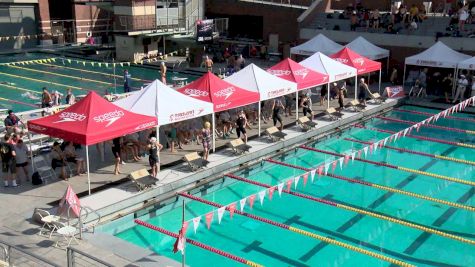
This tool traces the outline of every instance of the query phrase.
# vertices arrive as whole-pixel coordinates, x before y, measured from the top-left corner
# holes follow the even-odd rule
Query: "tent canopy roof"
[[[235,85],[229,83],[221,79],[210,72],[208,72],[200,78],[177,90],[179,92],[197,99],[213,103],[215,112],[231,109],[259,102],[259,94],[258,92],[246,90]]]
[[[260,99],[261,101],[269,99],[296,92],[297,90],[297,84],[293,82],[280,78],[271,74],[260,68],[254,64],[249,64],[249,65],[225,79],[229,83],[245,88],[251,91],[258,92],[260,95]]]
[[[75,104],[53,115],[33,120],[28,121],[28,129],[34,132],[40,133],[85,145],[95,144],[121,136],[156,126],[156,118],[154,117],[137,114],[117,106],[109,102],[94,92],[90,92],[86,97]]]
[[[429,48],[418,54],[412,56],[405,59],[405,65],[414,65],[431,67],[448,68],[456,68],[458,63],[465,60],[470,58],[470,56],[460,53],[452,49],[440,41],[439,41],[433,45]]]
[[[389,57],[389,50],[381,48],[373,44],[364,38],[360,36],[359,36],[345,46],[359,54],[372,60],[375,60]]]
[[[190,97],[178,92],[162,83],[161,81],[155,80],[142,90],[134,92],[129,96],[113,103],[118,106],[130,111],[140,114],[156,117],[158,121],[158,125],[164,125],[180,121],[191,119],[213,113],[213,106],[211,103]]]
[[[458,68],[462,69],[475,70],[475,57],[474,57],[467,59],[459,63],[458,64]]]
[[[310,57],[300,62],[300,64],[313,70],[322,73],[329,75],[329,82],[332,82],[341,80],[356,76],[357,71],[355,68],[348,66],[336,61],[321,53],[318,52]]]
[[[281,78],[297,83],[298,90],[306,89],[320,85],[328,82],[328,75],[323,73],[317,72],[298,63],[289,58],[287,58],[278,63],[267,70],[270,73]]]
[[[342,49],[343,46],[331,40],[322,34],[319,34],[314,37],[306,42],[297,46],[291,48],[291,54],[305,55],[308,56],[312,55],[317,52],[320,52],[326,55],[330,55],[335,53]]]
[[[371,60],[356,53],[350,49],[346,47],[337,53],[329,57],[339,62],[357,69],[358,76],[359,75],[375,71],[379,71],[381,68],[381,63],[376,61]]]

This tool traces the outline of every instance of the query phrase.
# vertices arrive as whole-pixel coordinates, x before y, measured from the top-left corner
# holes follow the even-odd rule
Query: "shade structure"
[[[87,96],[75,104],[53,115],[33,120],[28,121],[28,129],[34,132],[56,137],[79,144],[88,145],[99,143],[108,140],[155,126],[157,121],[155,117],[147,116],[134,113],[113,104],[104,99],[95,92],[89,92]]]
[[[208,72],[200,78],[177,90],[179,92],[200,100],[212,103],[214,112],[217,112],[251,104],[259,102],[259,93],[254,91],[247,90],[232,84],[221,79],[210,72]]]
[[[405,65],[412,65],[432,67],[447,68],[456,68],[458,63],[459,63],[472,57],[458,52],[452,49],[440,41],[438,42],[431,46],[431,47],[420,53],[405,59]]]
[[[204,101],[182,94],[167,86],[158,80],[155,80],[143,89],[144,90],[134,92],[129,96],[113,103],[118,106],[135,113],[156,117],[159,126],[176,122],[195,118],[213,113],[213,107],[212,103]]]
[[[330,55],[335,53],[342,49],[343,46],[331,40],[322,34],[318,34],[307,42],[291,48],[291,54],[299,55],[310,56],[317,52],[320,52],[326,55]]]
[[[389,50],[381,48],[373,44],[364,38],[360,36],[359,36],[345,46],[352,50],[356,53],[361,55],[372,60],[376,60],[389,57]]]
[[[308,58],[300,62],[301,65],[308,68],[321,73],[329,75],[329,82],[332,82],[341,80],[356,76],[357,72],[355,68],[351,67],[336,61],[325,55],[323,53],[317,52]]]
[[[249,64],[248,66],[228,77],[224,80],[230,83],[254,92],[259,92],[261,102],[262,101],[297,92],[297,84],[293,82],[286,80],[280,78],[271,74],[260,68],[254,64]]]
[[[348,66],[350,66],[356,69],[358,75],[372,72],[381,70],[381,63],[376,61],[371,60],[356,53],[349,48],[345,47],[345,48],[329,57],[333,59]]]
[[[62,111],[50,116],[28,121],[28,129],[31,131],[59,138],[86,146],[87,177],[89,194],[91,194],[91,188],[89,166],[89,145],[101,142],[156,126],[158,120],[154,117],[137,114],[117,106],[104,99],[96,93],[92,91],[83,99]]]
[[[475,70],[475,57],[473,57],[458,63],[458,68],[460,69]]]
[[[293,82],[297,83],[297,89],[301,90],[313,87],[324,84],[328,82],[329,75],[318,72],[312,70],[296,62],[289,58],[287,58],[278,63],[267,70],[270,73],[280,78]]]

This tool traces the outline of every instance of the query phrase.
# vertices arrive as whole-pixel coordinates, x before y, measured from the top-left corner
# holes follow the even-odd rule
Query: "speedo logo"
[[[196,89],[190,88],[186,88],[184,92],[188,95],[194,97],[200,97],[200,96],[204,97],[209,95],[210,94],[206,91],[204,91]]]
[[[104,126],[107,127],[111,125],[116,121],[125,115],[123,111],[119,110],[116,110],[111,112],[105,113],[101,115],[96,116],[92,119],[98,123],[109,122]]]
[[[269,74],[270,73],[277,76],[287,76],[291,74],[291,71],[289,70],[269,70]]]
[[[59,117],[61,120],[53,122],[53,123],[72,122],[78,121],[82,121],[86,119],[86,116],[83,114],[81,114],[73,112],[62,112],[59,116]]]
[[[365,61],[361,58],[357,58],[353,60],[354,65],[355,64],[360,64],[358,65],[363,66],[364,62]]]
[[[218,97],[225,97],[225,100],[229,98],[233,93],[235,90],[235,88],[233,87],[229,87],[220,90],[214,93],[215,96]]]
[[[338,62],[346,64],[347,62],[348,64],[348,60],[343,58],[334,58],[334,60],[338,61]]]
[[[304,69],[297,70],[292,73],[296,76],[301,76],[303,80],[304,78],[305,80],[305,78],[308,74],[309,71],[307,69],[303,68]]]

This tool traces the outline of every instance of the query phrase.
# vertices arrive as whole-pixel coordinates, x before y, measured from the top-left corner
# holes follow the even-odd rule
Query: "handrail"
[[[105,261],[90,254],[86,252],[80,250],[76,248],[70,246],[68,247],[67,248],[67,266],[70,267],[75,267],[74,253],[77,253],[90,259],[96,261],[96,262],[108,267],[113,267],[115,266],[111,264],[106,262]]]
[[[37,255],[18,247],[17,246],[5,241],[1,240],[0,241],[0,246],[4,249],[5,253],[5,262],[7,262],[9,266],[13,266],[12,261],[10,254],[12,248],[34,259],[55,267],[60,267],[62,266],[49,260],[41,256]]]

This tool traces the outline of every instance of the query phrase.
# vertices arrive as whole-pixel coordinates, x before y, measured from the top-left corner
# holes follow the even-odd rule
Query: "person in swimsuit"
[[[166,63],[162,61],[160,66],[161,80],[163,84],[166,84],[166,76],[167,68],[165,64]]]
[[[212,68],[214,63],[213,63],[212,59],[211,59],[207,56],[206,55],[204,63],[207,70],[207,71],[212,72]]]
[[[302,100],[301,105],[303,112],[304,116],[307,116],[308,113],[313,119],[313,113],[310,104],[309,98],[306,96],[304,96]]]
[[[327,93],[328,93],[328,89],[327,86],[323,85],[321,88],[321,94],[320,101],[320,105],[323,106],[324,102],[325,102]]]
[[[209,150],[211,146],[211,130],[210,128],[211,126],[209,122],[205,122],[204,124],[204,128],[202,130],[202,135],[203,153],[204,151],[203,158],[206,160],[208,160]]]
[[[358,95],[358,100],[365,105],[366,105],[366,100],[367,94],[366,96],[367,90],[369,93],[369,89],[368,86],[365,82],[364,78],[361,78],[360,81]]]
[[[155,137],[151,137],[147,146],[147,147],[149,151],[149,162],[150,166],[152,169],[152,176],[156,178],[158,178],[158,173],[160,170],[160,166],[159,153],[158,153],[163,147],[157,140]]]
[[[115,158],[114,173],[116,175],[120,174],[121,172],[120,173],[121,153],[121,137],[117,137],[112,140],[112,152]]]
[[[283,128],[283,124],[282,119],[280,114],[281,108],[282,110],[285,108],[280,99],[275,99],[272,106],[272,117],[274,125],[275,127],[277,123],[277,120],[280,124],[280,129],[282,132]]]
[[[238,138],[241,138],[241,132],[242,134],[244,143],[247,143],[247,133],[245,127],[247,120],[244,111],[241,111],[238,116],[237,120],[236,121],[236,131]]]

